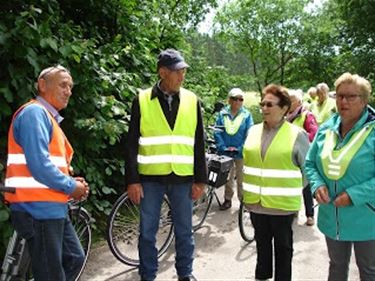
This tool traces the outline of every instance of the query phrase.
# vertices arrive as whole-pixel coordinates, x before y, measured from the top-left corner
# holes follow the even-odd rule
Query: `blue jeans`
[[[35,281],[74,281],[76,276],[79,272],[84,261],[85,255],[79,240],[73,227],[69,217],[61,219],[38,220],[34,218],[26,212],[13,212],[11,213],[12,223],[15,229],[21,236],[27,240],[27,244],[31,257],[33,275]]]
[[[174,225],[176,257],[175,262],[175,268],[179,277],[191,276],[192,270],[194,243],[192,227],[192,206],[191,191],[192,183],[173,184],[167,185],[156,182],[142,182],[144,196],[141,201],[140,207],[141,211],[140,218],[140,233],[138,246],[140,259],[139,274],[143,280],[155,280],[158,268],[158,251],[156,247],[156,234],[158,230],[161,206],[164,195],[167,195],[171,205],[171,214]]]

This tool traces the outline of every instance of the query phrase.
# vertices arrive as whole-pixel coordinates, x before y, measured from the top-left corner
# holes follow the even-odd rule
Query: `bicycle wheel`
[[[196,230],[201,227],[207,216],[209,210],[212,203],[213,197],[213,188],[215,187],[207,186],[207,189],[204,195],[203,195],[197,200],[193,202],[193,213],[192,220],[193,230]]]
[[[241,203],[238,215],[239,228],[241,236],[245,242],[251,243],[254,239],[254,229],[252,225],[250,217],[250,213],[246,208],[243,203]]]
[[[110,249],[114,256],[121,262],[131,266],[139,266],[138,243],[139,231],[140,213],[140,209],[139,205],[135,205],[128,197],[127,193],[123,193],[115,203],[108,219],[107,226],[107,241]],[[166,252],[174,237],[173,230],[173,226],[169,201],[164,197],[162,204],[160,217],[159,228],[156,239],[156,245],[159,257]]]
[[[86,209],[75,206],[70,210],[71,219],[73,226],[81,243],[83,249],[85,254],[84,262],[78,274],[75,279],[77,281],[82,274],[87,263],[91,247],[92,239],[91,221],[91,217]]]

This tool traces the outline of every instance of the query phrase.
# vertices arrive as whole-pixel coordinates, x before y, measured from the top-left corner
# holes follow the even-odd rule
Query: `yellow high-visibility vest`
[[[173,131],[170,127],[159,102],[158,98],[151,99],[151,89],[144,91],[139,94],[140,113],[141,114],[140,123],[140,134],[138,156],[138,172],[143,175],[167,175],[173,172],[177,175],[183,176],[194,175],[194,150],[195,134],[197,123],[197,98],[195,94],[181,87],[180,92],[180,103]]]
[[[263,160],[261,156],[261,140],[263,129],[263,123],[251,127],[247,139],[245,143],[243,153],[244,157],[243,202],[246,204],[251,204],[260,203],[263,207],[279,209],[289,211],[296,211],[300,209],[303,184],[300,168],[295,165],[292,160],[292,154],[294,145],[300,129],[296,126],[284,121],[284,123],[274,137],[265,155]]]

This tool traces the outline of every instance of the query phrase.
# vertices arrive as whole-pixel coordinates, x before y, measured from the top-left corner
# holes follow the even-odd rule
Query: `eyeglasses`
[[[341,101],[345,99],[347,100],[345,101],[351,102],[355,101],[357,97],[361,97],[363,95],[357,94],[344,95],[342,94],[336,94],[336,99],[337,99]]]
[[[277,105],[279,104],[275,104],[271,102],[260,102],[259,105],[261,107],[270,107],[270,108]]]
[[[234,101],[238,101],[242,102],[245,100],[242,98],[234,97],[230,97],[230,99]]]

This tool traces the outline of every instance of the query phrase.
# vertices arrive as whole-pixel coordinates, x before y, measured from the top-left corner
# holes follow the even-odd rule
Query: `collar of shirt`
[[[157,84],[154,87],[152,91],[151,98],[152,99],[156,97],[159,97],[164,99],[164,96],[169,94],[163,91],[162,90],[160,87],[161,80],[159,80]],[[174,99],[176,96],[179,99],[180,92],[175,93],[177,94],[172,95]]]
[[[39,102],[48,110],[56,121],[60,124],[63,120],[64,119],[54,107],[43,98],[41,96],[37,96],[36,99]]]

